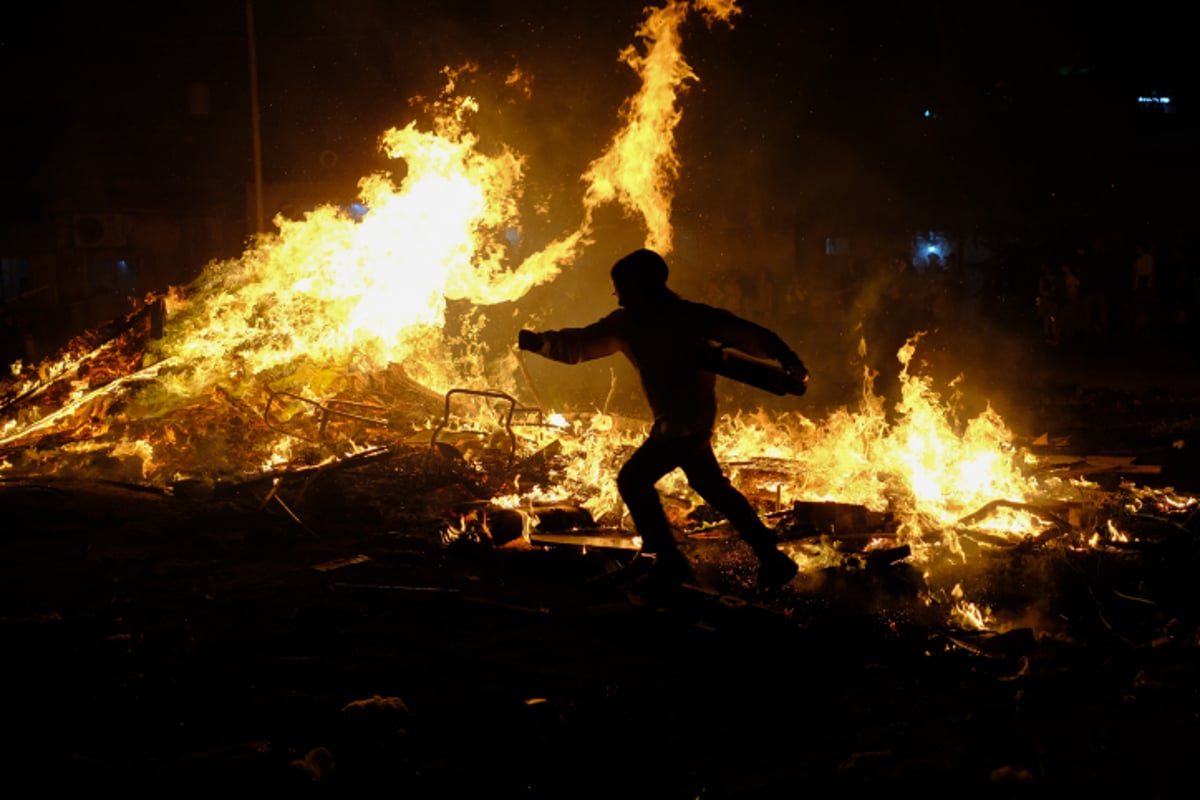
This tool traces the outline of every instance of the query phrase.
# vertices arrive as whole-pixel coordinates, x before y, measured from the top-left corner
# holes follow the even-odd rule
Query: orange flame
[[[660,9],[648,9],[648,16],[637,34],[646,41],[647,51],[642,56],[632,45],[621,52],[620,59],[639,74],[643,83],[636,95],[628,100],[622,111],[626,124],[602,155],[591,164],[583,179],[589,183],[585,200],[589,223],[592,213],[598,206],[616,200],[629,212],[639,214],[647,228],[646,246],[665,254],[671,250],[673,234],[670,220],[674,184],[680,166],[674,148],[674,130],[683,115],[675,100],[689,82],[699,79],[682,56],[680,28],[692,5],[680,0],[672,0]],[[736,2],[711,0],[694,4],[711,21],[715,19],[728,22],[737,11]]]

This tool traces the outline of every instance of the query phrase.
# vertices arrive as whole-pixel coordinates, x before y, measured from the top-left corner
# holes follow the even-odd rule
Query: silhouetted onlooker
[[[1048,344],[1059,344],[1059,302],[1058,279],[1049,264],[1043,264],[1038,283],[1036,302],[1044,339]]]
[[[1136,249],[1136,255],[1133,267],[1133,289],[1134,297],[1133,320],[1133,331],[1136,336],[1143,336],[1148,334],[1154,321],[1156,282],[1156,265],[1153,253],[1139,244]]]

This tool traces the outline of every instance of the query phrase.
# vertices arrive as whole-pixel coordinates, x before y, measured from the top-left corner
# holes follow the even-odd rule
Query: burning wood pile
[[[455,83],[471,71],[447,71],[447,91],[428,107],[430,131],[412,125],[384,133],[381,148],[406,164],[403,182],[375,174],[360,181],[363,216],[330,205],[278,223],[278,234],[260,236],[242,257],[210,265],[192,286],[143,299],[123,320],[79,337],[56,358],[37,366],[17,365],[0,398],[0,474],[10,480],[69,478],[128,482],[176,496],[240,496],[313,532],[334,524],[386,526],[434,520],[442,540],[515,548],[572,547],[637,552],[615,489],[615,467],[644,434],[645,422],[607,413],[549,409],[522,399],[534,394],[516,353],[488,342],[486,308],[520,301],[532,287],[551,282],[592,242],[594,210],[614,201],[646,224],[646,246],[670,250],[670,181],[678,169],[672,142],[678,94],[692,76],[678,49],[678,30],[691,5],[672,3],[647,13],[645,55],[623,54],[642,82],[622,111],[623,124],[604,153],[586,166],[580,224],[519,261],[510,236],[521,229],[523,157],[503,146],[484,155],[467,124],[479,101],[454,95]],[[1194,555],[1197,499],[1165,489],[1099,488],[1086,472],[1131,472],[1131,464],[1064,460],[1049,443],[1021,442],[991,408],[965,423],[911,365],[919,335],[899,353],[902,396],[893,416],[866,383],[860,409],[839,409],[820,422],[796,413],[734,412],[721,421],[714,447],[741,487],[774,522],[801,574],[792,589],[814,595],[850,581],[880,589],[860,595],[879,613],[923,616],[962,629],[1057,628],[1045,604],[1062,569],[1114,571],[1136,554]],[[734,593],[747,587],[746,557],[676,475],[661,482],[677,525],[712,584]],[[1091,616],[1112,626],[1115,609],[1169,617],[1166,600],[1142,584],[1109,586]],[[453,336],[446,329],[447,306],[452,300],[469,307]],[[1032,563],[1045,584],[1016,580],[1013,565]],[[700,12],[720,18],[737,9],[700,3]]]
[[[0,407],[7,422],[0,449],[8,481],[86,479],[136,484],[192,501],[230,502],[288,519],[299,530],[323,536],[351,525],[361,530],[420,529],[447,546],[610,553],[613,570],[633,562],[640,543],[613,493],[615,469],[641,436],[645,423],[602,414],[549,414],[498,390],[452,388],[440,395],[412,380],[398,364],[374,373],[345,376],[329,399],[265,388],[252,397],[221,390],[159,413],[148,413],[145,399],[165,369],[143,366],[161,329],[164,303],[152,298],[121,320],[80,338],[53,366],[25,370],[6,390]],[[818,423],[788,416],[736,415],[724,420],[717,449],[741,488],[773,525],[801,572],[777,605],[831,596],[868,614],[937,627],[956,645],[984,652],[995,636],[1018,630],[1071,637],[1102,632],[1146,645],[1181,636],[1194,643],[1200,632],[1198,608],[1178,587],[1197,563],[1197,499],[1171,490],[1138,487],[1126,479],[1157,470],[1131,458],[1071,457],[1047,438],[1020,445],[992,414],[956,430],[928,383],[905,372],[904,416],[886,423],[873,402]],[[671,516],[700,577],[719,594],[744,595],[753,584],[755,560],[721,519],[697,500],[683,482],[667,477],[662,486]],[[285,442],[288,461],[257,464],[263,452],[278,452]],[[1106,489],[1092,479],[1120,478]]]

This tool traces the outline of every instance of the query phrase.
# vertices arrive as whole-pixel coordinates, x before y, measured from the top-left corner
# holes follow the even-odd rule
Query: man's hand
[[[809,374],[804,364],[794,352],[787,357],[781,359],[780,363],[789,380],[788,394],[801,395],[806,394]]]
[[[801,359],[793,353],[789,356],[781,360],[781,366],[786,373],[793,378],[802,382],[807,383],[809,376],[809,372]]]
[[[543,336],[539,333],[529,330],[520,330],[518,337],[518,349],[535,352],[541,352],[545,341]]]

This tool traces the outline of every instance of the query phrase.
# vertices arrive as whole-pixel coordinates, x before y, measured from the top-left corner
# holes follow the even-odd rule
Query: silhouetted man
[[[716,417],[715,373],[701,365],[714,344],[734,348],[754,357],[776,360],[792,377],[808,377],[801,359],[775,333],[724,310],[683,299],[667,288],[668,266],[659,254],[642,248],[618,260],[610,272],[620,308],[587,327],[541,332],[521,330],[518,347],[564,363],[578,363],[622,351],[637,370],[655,420],[648,438],[621,468],[616,482],[643,542],[643,552],[655,556],[650,578],[657,584],[672,584],[692,580],[692,570],[677,546],[654,484],[675,468],[681,468],[695,492],[728,519],[760,559],[758,582],[762,588],[776,588],[790,581],[798,571],[797,565],[776,548],[776,538],[748,501],[723,474],[712,449],[711,438]]]

